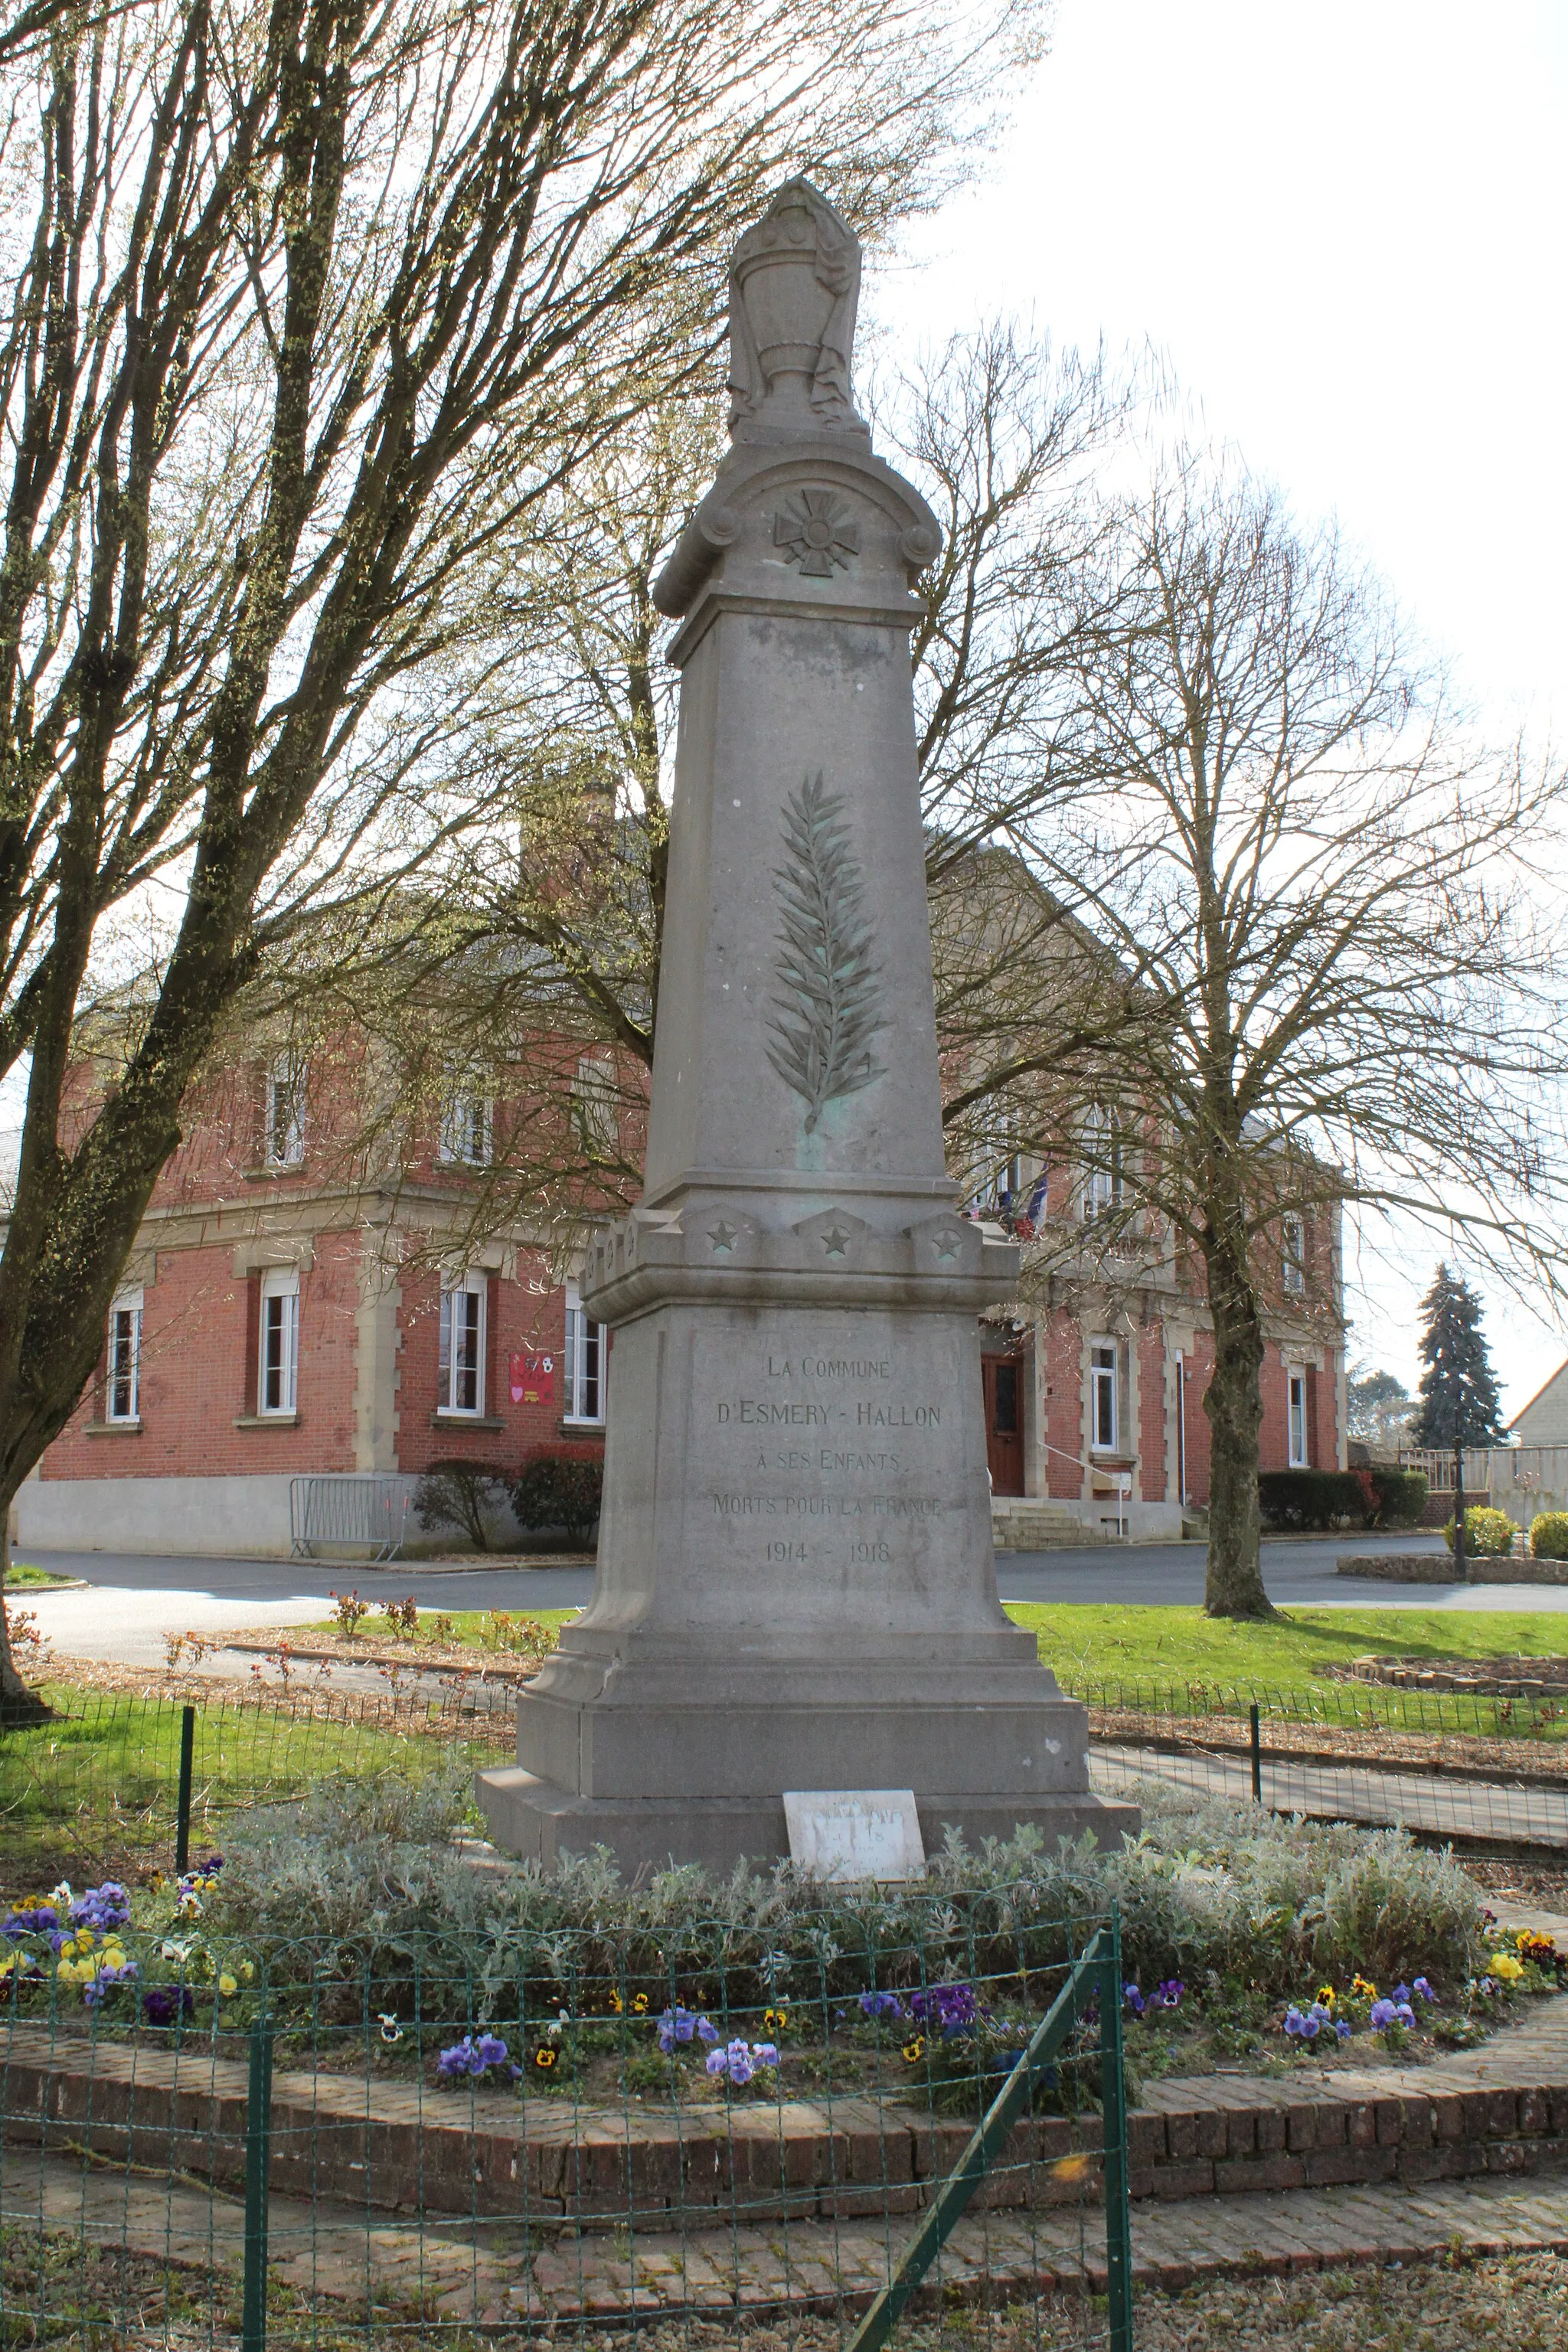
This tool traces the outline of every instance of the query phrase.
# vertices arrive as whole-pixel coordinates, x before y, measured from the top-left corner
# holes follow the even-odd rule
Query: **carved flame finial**
[[[742,235],[734,250],[730,268],[731,433],[736,440],[848,431],[869,437],[852,404],[851,364],[860,274],[859,241],[834,208],[805,179],[796,177],[779,189],[762,220]]]

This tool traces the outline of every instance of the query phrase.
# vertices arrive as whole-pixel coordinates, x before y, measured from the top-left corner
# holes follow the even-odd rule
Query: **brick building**
[[[583,1313],[560,1234],[536,1221],[478,1213],[490,1174],[539,1108],[457,1083],[389,1143],[367,1155],[344,1108],[364,1092],[365,1050],[337,1040],[307,1060],[272,1054],[224,1074],[194,1107],[185,1141],[162,1176],[110,1319],[98,1377],[17,1500],[17,1540],[41,1548],[286,1553],[305,1479],[374,1479],[399,1497],[432,1463],[459,1455],[511,1472],[533,1446],[601,1450],[608,1385],[608,1337]],[[1123,1530],[1132,1538],[1175,1534],[1207,1500],[1207,1424],[1201,1405],[1213,1349],[1200,1285],[1152,1235],[1120,1257],[1096,1247],[1095,1223],[1114,1203],[1103,1174],[1085,1175],[1066,1151],[1058,1161],[1009,1160],[970,1202],[971,1214],[1002,1216],[1024,1243],[1026,1297],[982,1324],[980,1366],[1000,1534]],[[1262,1465],[1343,1465],[1344,1365],[1338,1223],[1285,1219],[1268,1311]],[[557,1098],[583,1094],[584,1066],[563,1058],[554,1072]],[[86,1065],[78,1116],[90,1118],[92,1072]]]
[[[1101,1168],[1088,1174],[1067,1155],[1050,1164],[1014,1157],[971,1202],[972,1213],[998,1215],[1022,1243],[1025,1282],[1020,1303],[981,1326],[989,1459],[1001,1539],[1026,1543],[1078,1521],[1095,1532],[1174,1538],[1207,1507],[1210,1430],[1202,1406],[1214,1355],[1202,1278],[1157,1232],[1118,1224],[1114,1243],[1102,1244],[1094,1228],[1122,1205]],[[1281,1219],[1276,1265],[1263,1269],[1265,1323],[1260,1467],[1345,1467],[1346,1409],[1340,1218],[1327,1213]]]

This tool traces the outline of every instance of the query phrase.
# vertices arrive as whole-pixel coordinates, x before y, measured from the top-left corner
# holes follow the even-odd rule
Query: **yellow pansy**
[[[1491,1957],[1489,1964],[1491,1973],[1504,1982],[1510,1982],[1523,1976],[1523,1967],[1517,1958],[1506,1952],[1498,1952]]]
[[[239,1968],[239,1972],[242,1979],[247,1982],[251,1981],[254,1976],[254,1964],[247,1959],[240,1961]]]
[[[218,1991],[222,1997],[230,1997],[237,1991],[237,1979],[231,1974],[226,1970],[218,1978]]]

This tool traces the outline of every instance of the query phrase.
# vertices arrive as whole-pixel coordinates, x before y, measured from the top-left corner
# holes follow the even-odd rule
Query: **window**
[[[605,1327],[590,1319],[580,1303],[574,1284],[568,1286],[566,1304],[564,1368],[565,1406],[563,1416],[566,1421],[603,1424],[605,1418]]]
[[[1307,1397],[1307,1379],[1304,1371],[1290,1371],[1288,1381],[1288,1436],[1289,1464],[1290,1467],[1309,1467]]]
[[[579,1145],[593,1160],[614,1158],[617,1151],[619,1136],[619,1117],[614,1065],[603,1056],[585,1055],[580,1058],[573,1087],[573,1113]]]
[[[265,1271],[261,1279],[260,1307],[260,1343],[258,1388],[258,1414],[293,1414],[297,1409],[297,1385],[300,1296],[298,1270],[275,1268]]]
[[[304,1154],[305,1071],[303,1066],[286,1058],[274,1065],[267,1078],[265,1150],[267,1164],[276,1167],[293,1167],[301,1163]]]
[[[139,1382],[143,1298],[141,1288],[121,1293],[111,1307],[109,1323],[105,1404],[105,1419],[110,1422],[135,1422],[140,1416]]]
[[[1083,1130],[1084,1182],[1083,1187],[1083,1215],[1086,1223],[1115,1213],[1121,1208],[1122,1198],[1122,1154],[1120,1130],[1111,1115],[1101,1108],[1090,1112]]]
[[[493,1102],[479,1087],[469,1081],[454,1083],[442,1106],[438,1150],[442,1161],[477,1167],[489,1165],[493,1153]]]
[[[1286,1294],[1301,1297],[1306,1288],[1306,1253],[1304,1223],[1300,1215],[1288,1214],[1283,1220],[1283,1284]]]
[[[484,1410],[484,1368],[488,1279],[482,1273],[471,1273],[442,1289],[440,1308],[438,1412],[482,1416]]]
[[[1094,1344],[1090,1352],[1090,1451],[1114,1451],[1118,1444],[1118,1349],[1114,1343]]]

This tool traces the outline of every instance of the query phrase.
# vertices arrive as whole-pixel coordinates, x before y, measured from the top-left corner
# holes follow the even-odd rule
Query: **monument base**
[[[625,1875],[680,1863],[727,1874],[741,1857],[763,1866],[787,1855],[789,1849],[783,1798],[585,1798],[512,1765],[476,1775],[476,1795],[495,1845],[549,1869],[569,1855],[585,1855],[600,1845],[613,1852]],[[985,1838],[1009,1839],[1025,1823],[1041,1832],[1048,1850],[1089,1830],[1104,1848],[1139,1827],[1138,1808],[1084,1794],[1043,1798],[917,1792],[917,1804],[927,1855],[940,1852],[947,1828],[956,1828],[972,1845]]]

